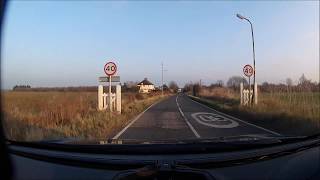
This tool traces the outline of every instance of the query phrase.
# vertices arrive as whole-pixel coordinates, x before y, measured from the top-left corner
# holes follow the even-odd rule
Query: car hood
[[[257,142],[261,143],[263,142],[268,143],[272,143],[279,142],[283,139],[298,138],[303,138],[305,137],[289,136],[276,136],[265,134],[249,134],[245,135],[233,136],[219,137],[200,139],[195,138],[193,139],[88,139],[68,138],[55,140],[41,141],[48,143],[78,145],[95,145],[118,144],[184,144],[205,143],[240,143]]]

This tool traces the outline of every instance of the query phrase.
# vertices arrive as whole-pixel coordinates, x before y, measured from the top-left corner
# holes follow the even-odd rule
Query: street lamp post
[[[252,42],[253,58],[253,65],[254,73],[253,76],[254,74],[253,84],[255,88],[255,82],[256,77],[255,79],[256,74],[255,61],[255,52],[254,39],[253,26],[250,20],[247,18],[239,14],[235,15],[240,19],[244,19],[248,21],[250,24],[251,28]],[[255,99],[256,97],[254,96],[255,94],[255,89],[254,87],[253,90],[253,94],[252,98],[253,97],[256,103],[256,99]],[[251,104],[253,101],[254,100],[251,100]]]

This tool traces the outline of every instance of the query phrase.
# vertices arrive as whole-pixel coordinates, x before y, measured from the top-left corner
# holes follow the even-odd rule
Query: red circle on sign
[[[248,77],[252,76],[254,70],[253,69],[251,65],[247,64],[248,65],[245,65],[243,69],[243,73]]]
[[[106,75],[111,76],[115,74],[117,70],[117,67],[115,63],[113,62],[109,62],[107,63],[106,63],[104,67],[104,71]],[[110,66],[111,64],[111,69],[109,70],[107,69],[109,64]],[[114,67],[114,68],[112,71],[112,67]]]

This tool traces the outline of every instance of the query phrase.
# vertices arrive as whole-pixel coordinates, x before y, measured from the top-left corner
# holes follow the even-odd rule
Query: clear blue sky
[[[182,87],[186,82],[202,80],[206,85],[221,79],[225,81],[232,75],[242,75],[242,66],[252,63],[252,52],[250,28],[248,23],[239,19],[234,16],[239,13],[251,19],[254,25],[256,45],[257,82],[261,83],[265,81],[278,83],[283,82],[289,77],[296,81],[302,73],[314,81],[319,81],[319,2],[243,2],[113,2],[74,2],[70,1],[56,2],[50,1],[42,2],[32,1],[28,2],[14,1],[9,3],[3,34],[2,49],[2,88],[11,88],[16,84],[29,84],[33,86],[65,86],[98,85],[97,77],[103,75],[103,64],[109,60],[114,60],[118,65],[118,73],[121,77],[122,82],[129,81],[139,81],[147,77],[158,86],[161,81],[161,60],[165,65],[165,81],[176,80]]]

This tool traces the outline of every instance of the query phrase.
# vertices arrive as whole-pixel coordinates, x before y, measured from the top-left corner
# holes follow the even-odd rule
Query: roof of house
[[[151,83],[146,77],[144,80],[137,84],[138,85],[153,85],[153,83]]]

